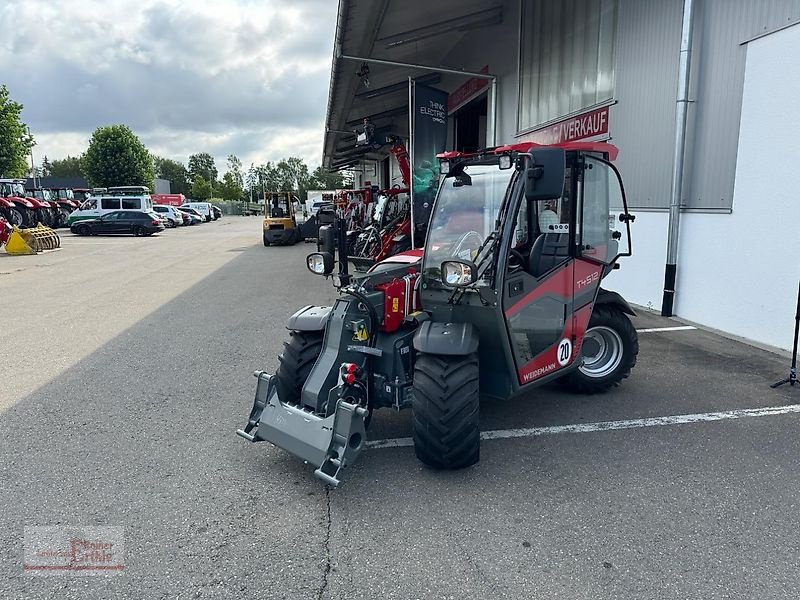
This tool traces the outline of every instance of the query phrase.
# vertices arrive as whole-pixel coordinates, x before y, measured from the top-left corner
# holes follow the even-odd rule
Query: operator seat
[[[528,260],[528,272],[535,277],[538,278],[566,260],[569,255],[569,233],[548,233],[539,235],[532,245]]]

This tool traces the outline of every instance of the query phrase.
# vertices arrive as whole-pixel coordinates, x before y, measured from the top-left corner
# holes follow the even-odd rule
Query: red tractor
[[[307,267],[314,273],[331,277],[340,294],[332,306],[307,306],[294,313],[287,325],[290,334],[275,374],[258,371],[255,399],[246,426],[236,433],[251,442],[268,441],[312,465],[318,478],[335,487],[343,473],[365,447],[367,426],[376,409],[411,409],[413,442],[418,460],[435,469],[458,469],[477,463],[480,455],[480,397],[522,398],[544,383],[558,381],[568,390],[581,393],[603,393],[627,379],[639,354],[637,333],[628,317],[634,311],[619,294],[601,288],[601,282],[630,251],[630,222],[621,177],[613,163],[618,149],[607,143],[572,143],[543,147],[529,142],[468,154],[453,152],[440,155],[441,182],[434,200],[424,251],[414,250],[378,262],[365,274],[350,275],[345,237],[322,227],[322,251],[307,256]],[[333,272],[338,253],[338,274]]]
[[[6,216],[7,220],[13,225],[23,228],[33,227],[49,214],[49,205],[44,205],[35,198],[27,196],[25,189],[25,180],[15,179],[0,179],[0,208]]]

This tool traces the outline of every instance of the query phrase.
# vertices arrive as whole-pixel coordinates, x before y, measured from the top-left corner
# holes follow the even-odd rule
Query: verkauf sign
[[[522,140],[545,144],[555,144],[587,139],[609,134],[609,106],[595,110],[572,117],[529,133],[522,136]]]
[[[474,77],[468,80],[458,88],[449,94],[448,101],[448,112],[450,113],[472,99],[489,86],[489,79]],[[489,74],[489,66],[487,65],[478,71],[485,74]]]

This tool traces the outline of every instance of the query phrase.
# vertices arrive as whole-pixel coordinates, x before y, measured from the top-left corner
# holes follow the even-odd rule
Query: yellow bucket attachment
[[[60,247],[60,238],[54,230],[40,224],[33,228],[20,229],[15,226],[13,231],[6,243],[6,252],[11,255],[32,255],[47,250],[53,250]]]

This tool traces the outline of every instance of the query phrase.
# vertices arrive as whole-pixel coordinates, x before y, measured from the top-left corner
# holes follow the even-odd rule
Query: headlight
[[[450,169],[450,161],[445,159],[444,160],[440,160],[440,172],[442,175],[446,175],[449,173]]]
[[[506,170],[511,168],[512,164],[512,158],[510,154],[502,154],[499,158],[499,168],[502,170]]]
[[[468,285],[472,283],[476,280],[477,272],[477,268],[473,263],[465,261],[447,261],[442,263],[441,269],[442,275],[442,280],[447,286],[460,287]]]

